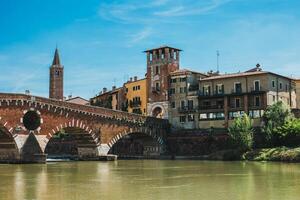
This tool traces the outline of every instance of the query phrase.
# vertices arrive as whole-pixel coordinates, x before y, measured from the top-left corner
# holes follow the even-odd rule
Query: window
[[[151,52],[149,56],[149,61],[151,62],[153,59],[153,54]]]
[[[241,93],[242,91],[242,86],[240,82],[236,83],[235,82],[234,89],[235,93]]]
[[[180,82],[186,82],[186,77],[182,78],[180,78]]]
[[[260,98],[261,97],[257,96],[255,98],[255,106],[258,106],[256,107],[260,106]]]
[[[217,84],[216,89],[216,94],[224,94],[224,85],[222,84]]]
[[[260,118],[262,116],[261,112],[262,114],[261,110],[250,110],[249,113],[249,117],[252,118]]]
[[[282,83],[280,81],[279,85],[279,89],[282,89]]]
[[[210,95],[210,87],[211,86],[207,85],[203,87],[203,94],[206,96]]]
[[[56,77],[57,75],[58,77],[60,73],[57,69],[55,72]]]
[[[223,112],[218,112],[220,113],[204,113],[199,115],[199,119],[200,121],[203,120],[222,120],[226,117],[225,116]]]
[[[165,58],[165,54],[163,52],[161,55],[161,59],[164,59]]]
[[[235,101],[235,106],[236,108],[240,108],[241,107],[240,102],[240,98],[236,98]]]
[[[158,75],[159,73],[159,66],[156,66],[155,69],[155,74]]]
[[[176,52],[173,52],[173,59],[176,60],[177,54]]]
[[[171,88],[170,91],[170,95],[171,95],[175,94],[175,90],[176,92],[175,88]]]
[[[187,92],[187,88],[185,87],[180,87],[180,93],[186,93]]]
[[[160,85],[158,81],[157,83],[156,81],[155,86],[156,91],[160,91]]]
[[[193,109],[193,100],[188,100],[187,104],[188,102],[188,109],[191,110]]]
[[[185,101],[181,101],[181,108],[184,108],[185,106]]]
[[[176,78],[172,78],[171,80],[170,78],[170,83],[176,83],[177,78],[176,80]]]
[[[233,119],[237,117],[243,116],[244,115],[244,111],[237,111],[235,112],[229,112],[228,116],[229,114],[229,119]]]
[[[272,87],[275,88],[275,80],[272,80]]]
[[[260,81],[259,80],[255,80],[254,83],[254,91],[260,91]]]
[[[207,118],[207,114],[205,113],[199,115],[199,120],[206,120]]]
[[[181,123],[187,122],[186,121],[186,116],[180,116],[180,119],[179,119]]]
[[[172,108],[176,108],[176,103],[175,102],[171,102],[171,106]]]
[[[276,96],[274,94],[273,96],[273,102],[277,101],[276,100]]]
[[[194,121],[194,115],[190,114],[188,116],[188,120],[189,122]]]

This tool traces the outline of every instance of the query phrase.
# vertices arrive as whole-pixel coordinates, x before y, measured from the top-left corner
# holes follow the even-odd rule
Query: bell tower
[[[50,75],[49,94],[49,98],[60,100],[63,100],[63,75],[64,67],[61,65],[59,55],[57,47],[55,50],[54,58],[51,66],[50,67]]]

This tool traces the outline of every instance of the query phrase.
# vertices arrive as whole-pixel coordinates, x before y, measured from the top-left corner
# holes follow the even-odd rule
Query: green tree
[[[293,119],[288,120],[285,124],[277,129],[277,133],[279,137],[281,145],[290,146],[299,146],[300,138],[300,119],[293,118]]]
[[[229,135],[231,139],[232,139],[234,143],[240,150],[245,151],[252,149],[253,143],[253,132],[252,121],[247,114],[244,114],[243,116],[235,118],[234,122],[233,123],[229,128]]]
[[[281,101],[278,101],[278,102],[268,107],[265,112],[263,118],[264,124],[262,128],[262,132],[264,133],[267,143],[271,146],[275,146],[280,145],[280,137],[281,132],[279,131],[280,127],[281,127],[289,121],[293,119],[293,115],[289,107]]]

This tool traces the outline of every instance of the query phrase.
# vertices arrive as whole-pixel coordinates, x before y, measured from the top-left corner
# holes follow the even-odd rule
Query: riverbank
[[[245,153],[242,152],[237,150],[230,150],[218,151],[214,153],[208,155],[202,156],[198,159],[213,160],[222,160],[229,161],[236,160],[257,161],[270,161],[291,162],[300,162],[300,147],[296,148],[281,147],[278,147],[274,148],[270,148],[256,149],[249,151]]]

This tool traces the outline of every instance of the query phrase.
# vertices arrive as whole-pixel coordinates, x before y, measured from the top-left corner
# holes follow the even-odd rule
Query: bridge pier
[[[95,160],[98,156],[98,154],[97,147],[78,147],[78,156],[79,160]]]

